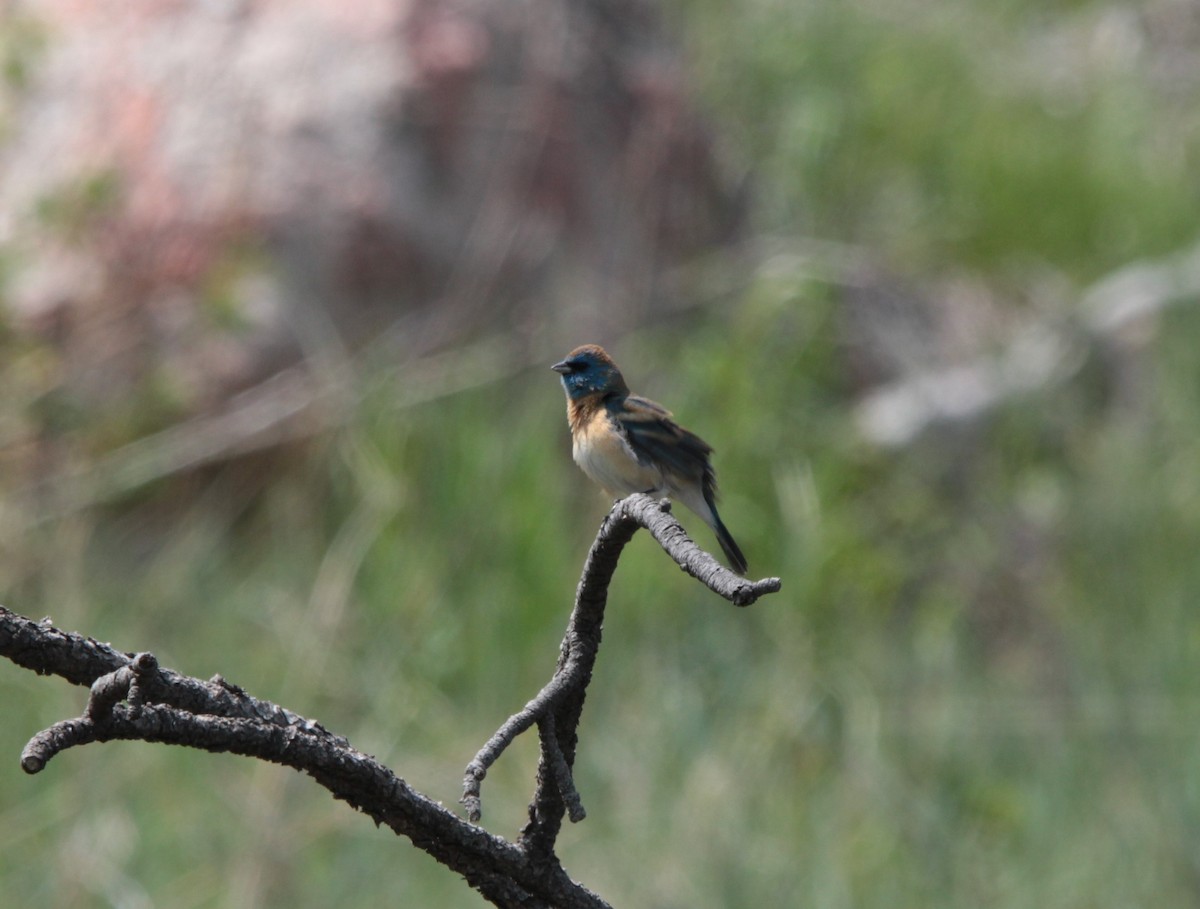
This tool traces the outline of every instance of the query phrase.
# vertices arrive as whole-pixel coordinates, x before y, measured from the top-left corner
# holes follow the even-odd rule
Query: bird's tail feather
[[[714,532],[731,568],[744,577],[748,569],[745,557],[730,533],[721,520],[716,508],[715,497],[715,489],[711,484],[702,490],[702,497],[695,494],[697,490],[674,489],[675,496],[691,510],[702,517]]]
[[[733,570],[742,576],[746,575],[748,568],[746,560],[739,547],[713,508],[713,515],[714,522],[713,527],[719,543]]]

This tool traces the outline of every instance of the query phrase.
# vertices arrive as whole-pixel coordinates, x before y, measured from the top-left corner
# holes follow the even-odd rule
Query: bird
[[[589,343],[576,348],[551,368],[559,374],[567,399],[568,423],[571,431],[573,460],[591,480],[617,499],[636,492],[676,499],[701,518],[713,531],[732,569],[744,576],[748,570],[745,557],[716,510],[717,482],[710,459],[713,449],[698,436],[678,425],[664,406],[631,393],[617,365],[601,346]]]

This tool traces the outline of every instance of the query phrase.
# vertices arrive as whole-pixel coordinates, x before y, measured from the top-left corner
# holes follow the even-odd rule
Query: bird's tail
[[[746,560],[739,547],[721,520],[714,507],[710,506],[713,520],[713,527],[719,543],[733,570],[742,576],[746,575],[748,568]]]
[[[675,496],[691,510],[703,518],[714,532],[731,568],[740,575],[745,576],[748,568],[744,555],[728,530],[723,523],[717,511],[715,501],[715,486],[710,475],[701,490],[673,489]]]

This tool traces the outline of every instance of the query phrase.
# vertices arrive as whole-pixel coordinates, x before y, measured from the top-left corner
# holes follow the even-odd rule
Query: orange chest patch
[[[645,492],[661,490],[663,483],[661,472],[652,466],[640,462],[601,402],[597,400],[591,407],[578,406],[572,409],[571,418],[573,445],[573,459],[586,475],[612,495],[618,497],[635,492]],[[590,403],[585,398],[579,405]]]

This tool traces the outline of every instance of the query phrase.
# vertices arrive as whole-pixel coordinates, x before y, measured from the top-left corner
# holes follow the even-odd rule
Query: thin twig
[[[554,713],[550,710],[538,721],[539,739],[543,754],[547,755],[549,767],[554,776],[555,784],[566,806],[569,818],[574,823],[581,821],[587,816],[574,783],[571,771],[559,746],[555,728]]]

